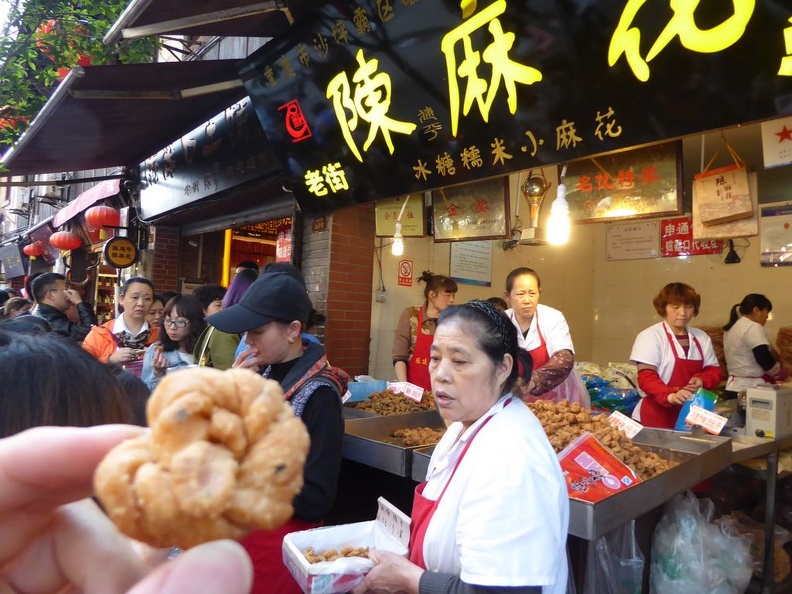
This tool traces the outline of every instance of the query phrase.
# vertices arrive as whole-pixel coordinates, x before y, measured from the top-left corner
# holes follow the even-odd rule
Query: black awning
[[[0,161],[10,175],[20,175],[107,168],[119,166],[136,166],[165,146],[246,96],[236,70],[237,60],[200,61],[79,67],[74,68],[59,86],[13,149],[9,150]]]
[[[193,0],[189,2],[175,2],[171,0],[133,0],[103,39],[108,46],[121,40],[157,35],[264,37],[275,37],[290,27],[293,23],[306,15],[319,4],[314,0],[225,0]]]

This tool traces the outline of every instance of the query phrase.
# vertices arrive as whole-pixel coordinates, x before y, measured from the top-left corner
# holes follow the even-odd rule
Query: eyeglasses
[[[178,319],[164,318],[163,323],[165,327],[172,326],[178,328],[184,328],[189,324],[189,320],[182,319]]]

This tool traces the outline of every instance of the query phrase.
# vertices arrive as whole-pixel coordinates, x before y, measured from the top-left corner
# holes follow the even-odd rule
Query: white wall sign
[[[610,224],[606,226],[606,260],[618,260],[655,258],[659,257],[659,250],[660,232],[659,221],[639,221],[621,224]]]
[[[450,277],[459,283],[480,286],[491,287],[492,265],[492,242],[487,240],[479,241],[452,242],[450,252]]]

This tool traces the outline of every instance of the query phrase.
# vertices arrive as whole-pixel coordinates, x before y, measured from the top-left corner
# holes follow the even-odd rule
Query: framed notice
[[[442,188],[432,192],[434,242],[477,239],[502,239],[508,236],[509,219],[508,176],[496,178],[449,188]]]
[[[775,267],[792,265],[792,202],[786,204],[761,208],[760,245],[760,260],[761,266]]]
[[[653,221],[606,225],[606,260],[620,260],[654,258],[659,257],[659,221]]]
[[[392,237],[395,232],[395,225],[401,212],[402,236],[407,237],[424,237],[426,233],[424,198],[423,193],[416,193],[392,199],[377,201],[375,205],[375,236]],[[405,199],[408,203],[404,205]]]
[[[565,180],[571,220],[581,222],[654,217],[681,213],[681,190],[682,186],[681,171],[681,141],[676,141],[648,147],[609,154],[569,163]]]

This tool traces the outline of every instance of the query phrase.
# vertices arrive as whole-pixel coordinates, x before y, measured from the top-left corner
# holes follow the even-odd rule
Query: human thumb
[[[229,539],[202,544],[178,556],[175,560],[164,563],[130,590],[128,594],[191,594],[198,592],[205,594],[249,594],[252,584],[252,565],[249,557],[241,545]]]

